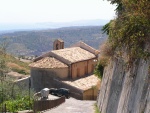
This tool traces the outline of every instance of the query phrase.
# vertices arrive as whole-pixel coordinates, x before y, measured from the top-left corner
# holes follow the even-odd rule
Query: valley
[[[65,43],[65,48],[70,46],[81,40],[82,41],[95,48],[98,49],[101,44],[106,40],[107,36],[106,34],[103,34],[102,30],[101,32],[102,26],[77,26],[75,27],[67,27],[55,29],[36,30],[28,31],[21,31],[8,33],[0,34],[0,41],[1,43],[6,42],[8,43],[7,50],[7,52],[13,55],[18,56],[29,56],[33,55],[38,56],[44,53],[53,49],[53,41],[56,39],[61,38]]]

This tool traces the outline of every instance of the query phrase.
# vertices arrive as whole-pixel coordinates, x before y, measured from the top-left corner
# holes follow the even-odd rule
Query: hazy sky
[[[114,10],[116,6],[112,6],[107,0],[0,0],[0,23],[28,23],[47,22],[67,22],[81,20],[101,19],[104,19],[109,20],[114,18],[115,14]]]

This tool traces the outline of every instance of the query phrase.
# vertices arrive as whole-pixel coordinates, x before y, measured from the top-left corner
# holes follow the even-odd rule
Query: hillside
[[[4,57],[1,53],[0,58],[2,61],[4,59],[7,69],[8,72],[12,72],[11,71],[19,73],[24,75],[28,75],[30,73],[29,66],[28,67],[29,63],[23,62],[16,58],[8,54],[7,53]],[[0,68],[1,70],[1,66]]]
[[[10,24],[4,23],[0,23],[0,33],[3,32],[21,31],[26,30],[26,31],[33,30],[51,29],[61,28],[63,27],[78,26],[102,26],[109,22],[109,20],[99,19],[95,19],[93,20],[83,20],[68,22],[47,22],[31,23],[8,23]]]
[[[28,31],[23,31],[11,33],[1,34],[0,37],[0,42],[4,41],[4,40],[8,42],[9,44],[8,48],[8,52],[15,55],[39,55],[47,51],[52,50],[53,42],[55,39],[59,38],[63,39],[65,43],[65,47],[68,47],[77,42],[81,40],[93,47],[98,49],[100,44],[103,43],[107,36],[105,35],[107,34],[102,34],[101,27],[95,26],[87,26],[85,27],[70,27],[55,29],[40,30]]]

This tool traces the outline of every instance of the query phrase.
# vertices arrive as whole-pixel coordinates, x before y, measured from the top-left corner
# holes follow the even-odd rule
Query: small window
[[[80,77],[80,70],[81,69],[77,68],[77,77]]]
[[[58,50],[58,42],[56,45],[56,50]]]

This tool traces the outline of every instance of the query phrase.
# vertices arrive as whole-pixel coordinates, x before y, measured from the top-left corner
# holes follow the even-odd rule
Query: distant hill
[[[17,31],[32,30],[33,30],[49,29],[49,28],[51,29],[64,27],[79,26],[102,26],[109,22],[109,20],[106,20],[98,19],[96,20],[84,20],[69,22],[51,22],[35,23],[24,23],[20,24],[16,23],[8,23],[10,24],[4,23],[0,23],[0,33],[3,33],[4,31],[4,33],[8,32]]]
[[[5,40],[9,43],[8,52],[15,55],[39,55],[45,52],[52,50],[53,46],[53,41],[58,38],[59,38],[63,39],[65,43],[65,47],[68,47],[77,42],[81,40],[93,47],[97,49],[99,48],[99,45],[105,41],[107,36],[105,35],[107,34],[102,34],[101,28],[103,27],[99,26],[87,26],[79,27],[75,26],[77,27],[68,27],[55,29],[39,30],[28,31],[24,31],[9,33],[1,34],[0,37],[0,42],[2,42]]]

